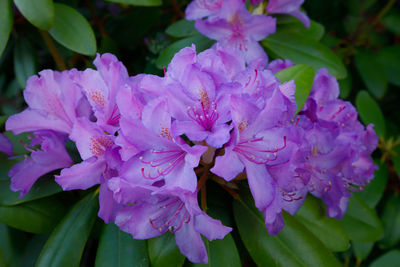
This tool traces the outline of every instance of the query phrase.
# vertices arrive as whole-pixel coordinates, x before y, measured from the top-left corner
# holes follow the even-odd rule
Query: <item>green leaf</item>
[[[0,266],[11,266],[11,262],[13,257],[14,252],[13,251],[13,247],[9,228],[5,225],[0,223],[0,241],[1,239],[0,246]]]
[[[0,206],[0,222],[23,231],[34,233],[49,233],[56,225],[63,215],[64,207],[56,198],[45,198],[37,200],[23,203],[19,205],[11,206]]]
[[[96,193],[90,193],[73,207],[57,226],[52,233],[43,248],[35,267],[60,266],[79,266],[80,260],[86,243],[91,231],[91,229],[96,218],[96,214],[98,209],[98,199]]]
[[[23,253],[18,260],[19,260],[19,266],[34,266],[37,259],[38,258],[42,248],[47,240],[48,236],[46,235],[35,235],[27,244],[25,249]]]
[[[347,211],[343,219],[338,221],[351,240],[362,242],[370,242],[379,240],[382,236],[383,232],[383,228],[381,223],[375,211],[368,206],[368,204],[356,195],[353,195],[350,199],[348,204]]]
[[[13,12],[12,7],[11,0],[4,0],[0,1],[0,56],[1,56],[6,46],[12,28],[13,20]]]
[[[82,54],[87,55],[94,55],[96,52],[96,41],[94,33],[89,23],[79,12],[72,8],[64,4],[54,3],[55,11],[55,19],[53,27],[49,31],[50,35],[57,41],[69,49]]]
[[[53,1],[51,0],[14,0],[15,4],[24,17],[35,26],[43,30],[48,30],[53,26],[54,20],[55,15]]]
[[[394,150],[394,156],[393,154],[391,158],[392,160],[394,169],[399,179],[400,177],[400,145],[398,145],[394,147],[393,152]]]
[[[327,266],[340,266],[340,264],[330,251],[297,219],[284,212],[285,225],[282,231],[276,236],[272,236],[268,234],[265,226],[263,215],[255,208],[252,197],[248,193],[241,193],[242,201],[234,200],[234,215],[241,239],[255,262],[258,266]]]
[[[169,64],[175,54],[180,50],[185,47],[192,46],[190,45],[195,44],[197,52],[200,52],[210,47],[214,41],[211,40],[201,35],[196,35],[183,39],[182,39],[172,44],[167,47],[161,52],[159,57],[157,58],[156,63],[157,67],[161,69]]]
[[[382,240],[380,240],[379,245],[382,249],[387,249],[392,247],[396,245],[400,240],[400,196],[395,195],[391,195],[385,204],[382,213],[381,218],[384,228],[384,236]]]
[[[371,96],[366,91],[362,90],[357,94],[356,99],[356,106],[362,121],[365,124],[374,123],[374,129],[379,137],[384,137],[385,135],[386,129],[384,117],[381,110],[379,106]]]
[[[14,64],[14,71],[17,80],[19,84],[22,88],[26,88],[26,80],[37,72],[36,65],[36,53],[30,42],[24,37],[19,37],[16,42],[14,50],[14,58],[13,56]]]
[[[178,266],[182,266],[186,258],[181,254],[179,249],[176,244],[175,239],[173,234],[168,232],[158,237],[154,238],[148,240],[148,253],[152,267],[158,267],[171,266],[171,267]]]
[[[291,20],[284,23],[278,23],[281,21],[279,20],[278,19],[277,32],[294,33],[296,33],[301,35],[305,38],[306,38],[317,41],[321,40],[325,32],[324,26],[321,24],[312,20],[311,19],[310,27],[306,28],[298,19],[291,16],[289,17]]]
[[[140,6],[158,6],[162,4],[162,0],[107,0],[105,1],[111,2],[124,4]]]
[[[398,13],[394,13],[394,12],[387,15],[383,18],[383,22],[387,28],[389,30],[395,34],[398,35],[400,35],[400,14]]]
[[[166,33],[171,36],[180,38],[198,34],[198,32],[195,28],[194,25],[194,21],[189,21],[185,19],[183,19],[176,22],[171,25],[166,29]]]
[[[318,69],[323,68],[327,68],[328,72],[338,78],[345,78],[347,74],[346,69],[341,61],[329,48],[314,40],[303,38],[302,34],[286,32],[278,32],[269,36],[262,41],[262,45],[270,50],[275,54],[281,58],[292,60],[295,64],[306,64]]]
[[[386,165],[379,162],[375,162],[379,167],[379,169],[374,172],[375,176],[374,177],[370,183],[363,191],[356,193],[359,197],[363,199],[371,208],[375,208],[376,206],[379,202],[382,197],[387,183],[388,177],[388,171]]]
[[[376,59],[380,62],[383,67],[385,71],[388,82],[389,82],[395,85],[400,86],[400,63],[399,65],[400,59],[400,45],[394,45],[396,46],[391,46],[382,48],[382,50],[377,54]]]
[[[375,55],[364,53],[366,52],[358,52],[355,56],[355,63],[359,73],[363,80],[367,88],[375,97],[379,98],[383,97],[387,89],[387,81],[385,72],[383,66],[375,59]]]
[[[23,197],[19,199],[19,192],[14,192],[10,190],[10,180],[8,179],[4,180],[0,180],[0,205],[5,206],[11,206],[16,205],[30,201],[46,197],[53,195],[62,191],[62,189],[54,180],[54,176],[48,174],[48,176],[40,178],[34,185],[28,193]]]
[[[146,240],[136,240],[132,238],[132,236],[122,231],[113,223],[110,223],[104,226],[100,238],[99,245],[96,256],[95,267],[103,267],[114,266],[118,267],[125,266],[149,266],[149,262],[147,253]]]
[[[302,206],[296,214],[295,217],[297,219],[311,232],[317,237],[318,237],[325,246],[332,251],[336,252],[340,251],[344,251],[348,249],[350,245],[349,239],[337,220],[333,218],[327,218],[326,213],[318,200],[310,195],[308,195],[305,201]]]
[[[295,97],[297,106],[297,110],[296,113],[302,108],[308,97],[310,93],[313,83],[315,72],[313,68],[309,66],[305,65],[296,65],[285,69],[275,74],[278,79],[283,83],[292,80],[294,80],[296,87]]]
[[[352,244],[354,253],[357,259],[361,261],[366,259],[369,255],[372,250],[374,243],[373,242],[369,242],[365,243],[353,241]]]
[[[400,261],[400,250],[391,250],[378,258],[371,263],[370,267],[392,267],[399,263]]]
[[[338,80],[339,85],[340,89],[340,98],[345,99],[349,96],[352,90],[352,77],[348,71],[346,78]]]
[[[203,238],[204,243],[207,250],[208,258],[208,264],[198,264],[190,263],[187,265],[193,267],[208,266],[213,266],[217,267],[221,266],[238,267],[242,266],[236,246],[231,234],[227,234],[223,239],[217,239],[210,242],[205,238]]]

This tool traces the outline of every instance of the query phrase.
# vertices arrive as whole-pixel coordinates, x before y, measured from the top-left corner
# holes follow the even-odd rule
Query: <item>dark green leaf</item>
[[[25,249],[23,253],[18,260],[19,260],[19,266],[23,267],[24,266],[34,266],[36,261],[40,254],[41,250],[48,238],[48,236],[46,235],[35,235],[27,244]]]
[[[241,194],[242,200],[240,201],[234,200],[234,214],[236,222],[241,238],[255,263],[259,266],[341,266],[339,262],[319,240],[309,231],[305,228],[301,222],[284,212],[285,225],[281,233],[275,236],[268,235],[264,222],[263,215],[255,208],[253,199],[248,194]]]
[[[47,30],[51,28],[54,22],[54,16],[55,18],[53,0],[14,0],[15,5],[17,6],[19,10],[26,19],[34,25],[39,28],[43,30]]]
[[[231,234],[227,234],[223,240],[217,239],[210,242],[206,238],[202,238],[206,247],[208,255],[208,264],[197,264],[191,263],[187,265],[194,267],[207,266],[213,266],[217,267],[221,266],[238,267],[242,266],[240,260],[237,248]]]
[[[14,71],[17,80],[19,84],[22,88],[26,88],[26,80],[37,72],[36,67],[36,53],[30,42],[24,37],[21,37],[17,39],[14,50]]]
[[[309,28],[306,28],[298,19],[293,17],[288,18],[292,18],[291,22],[282,24],[280,24],[278,19],[278,23],[277,32],[283,32],[288,33],[293,32],[301,35],[305,38],[307,38],[313,40],[318,41],[323,37],[325,30],[323,25],[319,23],[312,20]]]
[[[283,83],[292,80],[294,80],[296,87],[295,97],[297,106],[297,112],[302,108],[308,97],[310,93],[313,83],[315,71],[312,67],[305,65],[295,65],[295,66],[288,68],[276,73],[276,77]]]
[[[389,14],[383,18],[383,22],[388,29],[392,32],[397,35],[400,35],[400,14],[398,13],[394,13],[394,12],[390,14]]]
[[[107,0],[105,1],[118,3],[125,4],[140,6],[158,6],[162,4],[162,0]]]
[[[270,50],[279,57],[292,60],[296,64],[306,64],[316,68],[314,69],[326,68],[330,73],[338,78],[342,78],[346,77],[347,73],[346,69],[341,61],[329,48],[314,40],[303,38],[301,34],[295,33],[280,32],[269,36],[262,41],[262,45]]]
[[[375,55],[364,53],[366,52],[358,52],[355,56],[355,63],[359,73],[363,80],[367,88],[375,97],[379,98],[383,97],[386,91],[387,87],[387,81],[385,72],[383,66],[375,59]]]
[[[66,5],[57,3],[54,4],[55,10],[55,19],[53,27],[49,31],[50,35],[61,44],[70,49],[76,52],[86,55],[94,55],[96,52],[96,41],[95,36],[91,27],[87,20],[78,12],[74,9]]]
[[[322,241],[323,244],[330,250],[335,252],[340,251],[344,251],[348,249],[350,245],[349,240],[346,234],[338,222],[338,221],[333,218],[328,218],[323,208],[318,200],[310,195],[308,195],[304,203],[295,216],[306,228]]]
[[[66,215],[53,231],[42,250],[36,265],[37,267],[52,266],[79,266],[80,261],[85,245],[90,234],[91,229],[96,218],[96,214],[98,209],[98,199],[96,193],[91,193],[76,204]]]
[[[349,96],[352,90],[352,77],[348,71],[346,78],[338,80],[339,85],[340,89],[340,98],[345,99]]]
[[[190,46],[195,43],[197,52],[200,52],[208,48],[212,45],[213,41],[201,35],[196,35],[183,39],[182,39],[172,44],[166,48],[161,52],[159,57],[157,58],[156,63],[157,67],[161,69],[169,64],[174,55],[180,50],[185,47]]]
[[[400,240],[400,196],[395,195],[391,195],[385,204],[381,217],[382,222],[384,227],[384,236],[382,240],[380,240],[379,244],[381,248],[386,249],[390,248],[396,245]]]
[[[392,155],[392,160],[394,169],[399,179],[400,177],[400,145],[398,145],[392,150],[394,151],[394,155]]]
[[[0,206],[0,222],[1,222],[10,226],[27,232],[36,233],[49,233],[56,225],[62,217],[64,210],[64,206],[54,198],[46,198],[23,203],[19,205],[11,206]]]
[[[182,266],[186,258],[181,254],[179,249],[176,244],[175,239],[173,234],[168,232],[158,237],[154,238],[148,240],[148,253],[152,267],[160,267],[169,266],[173,267],[178,266]]]
[[[381,223],[375,211],[368,206],[368,204],[356,195],[353,195],[350,199],[348,204],[347,211],[345,215],[342,220],[338,220],[340,224],[351,240],[362,242],[370,242],[379,240],[382,236],[383,232],[383,228]]]
[[[357,259],[361,261],[367,258],[372,250],[374,243],[372,242],[365,243],[353,241],[352,244],[354,253]]]
[[[95,267],[103,267],[113,266],[117,267],[126,266],[149,266],[149,262],[147,253],[146,240],[136,240],[132,238],[132,236],[122,231],[113,223],[108,224],[103,226],[103,230],[100,237],[99,245],[96,256]]]
[[[198,33],[194,26],[194,21],[189,21],[185,19],[183,19],[174,23],[167,28],[166,31],[167,34],[174,37],[185,37],[193,35],[198,34]]]
[[[375,208],[376,206],[379,202],[383,195],[386,185],[388,178],[388,171],[386,165],[379,162],[375,162],[375,164],[378,164],[379,168],[378,170],[375,170],[374,174],[375,174],[374,178],[366,188],[362,191],[356,194],[366,202],[371,208]]]
[[[12,28],[13,20],[13,12],[12,7],[11,0],[4,0],[0,1],[0,56],[1,56],[5,48]]]
[[[373,98],[365,91],[360,91],[356,97],[356,106],[362,121],[365,124],[374,123],[374,128],[379,137],[384,137],[386,130],[385,122],[383,114],[380,108]]]
[[[54,176],[48,175],[50,176],[40,178],[34,185],[28,193],[23,197],[19,199],[19,192],[14,192],[10,190],[10,180],[0,180],[0,205],[4,206],[8,206],[17,205],[26,202],[50,196],[62,191],[62,188],[58,184],[54,182]]]
[[[13,252],[13,247],[9,229],[6,225],[0,223],[0,241],[1,239],[0,246],[0,266],[11,266],[11,261],[14,253]]]
[[[377,258],[379,259],[374,260],[370,266],[371,267],[393,267],[396,265],[400,262],[400,250],[392,250]]]
[[[384,47],[378,54],[376,58],[381,64],[384,68],[388,82],[389,82],[395,85],[400,86],[400,63],[399,65],[400,59],[400,45],[395,45],[397,46]]]

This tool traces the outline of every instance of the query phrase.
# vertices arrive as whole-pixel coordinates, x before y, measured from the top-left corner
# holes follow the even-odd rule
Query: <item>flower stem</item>
[[[39,30],[45,43],[49,50],[58,68],[58,69],[62,71],[67,69],[66,65],[61,56],[53,41],[47,31]]]

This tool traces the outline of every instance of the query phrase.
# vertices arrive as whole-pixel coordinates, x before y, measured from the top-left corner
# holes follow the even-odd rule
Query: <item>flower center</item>
[[[157,230],[161,233],[165,233],[167,231],[174,233],[180,229],[184,223],[188,223],[191,217],[189,213],[185,208],[185,206],[183,202],[177,198],[173,199],[168,198],[163,202],[161,202],[158,210],[155,217],[153,218],[150,217],[149,220],[152,227]]]
[[[152,149],[150,151],[151,155],[149,155],[151,159],[146,161],[142,155],[140,158],[141,162],[151,167],[146,170],[143,168],[141,169],[142,175],[145,179],[156,179],[161,176],[165,176],[172,172],[173,169],[177,166],[183,161],[186,154],[183,150],[169,150],[159,151]]]

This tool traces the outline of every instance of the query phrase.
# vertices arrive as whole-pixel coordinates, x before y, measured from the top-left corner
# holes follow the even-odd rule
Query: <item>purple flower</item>
[[[41,130],[52,130],[69,134],[77,117],[87,114],[88,110],[80,88],[76,85],[74,81],[79,72],[75,70],[60,72],[45,70],[39,73],[41,77],[33,76],[27,81],[27,87],[24,92],[24,97],[29,107],[20,113],[10,116],[6,123],[6,130],[11,130],[15,134],[32,131]]]
[[[208,263],[207,252],[200,234],[204,235],[208,240],[221,239],[232,230],[230,228],[222,225],[220,221],[211,218],[198,207],[196,192],[190,192],[178,187],[168,189],[142,185],[133,184],[121,178],[113,178],[107,183],[114,194],[115,200],[125,206],[118,211],[115,218],[115,222],[122,230],[131,234],[134,239],[146,239],[155,237],[169,231],[175,235],[176,242],[182,253],[191,261],[197,263],[201,262]]]
[[[218,14],[224,3],[229,1],[217,0],[193,0],[187,7],[185,11],[185,15],[186,19],[190,20],[194,20],[206,17],[211,17],[211,18]]]
[[[303,12],[300,11],[300,6],[303,4],[304,0],[269,0],[268,4],[266,9],[268,13],[275,14],[288,14],[293,16],[299,19],[307,28],[310,27],[310,20],[307,15]]]
[[[268,68],[271,72],[275,74],[276,73],[282,70],[290,67],[294,65],[293,64],[289,59],[282,60],[284,59],[277,59],[269,63]]]
[[[276,28],[276,19],[263,15],[251,15],[245,8],[244,3],[240,0],[232,0],[227,1],[226,8],[221,8],[221,9],[216,18],[205,20],[197,20],[195,24],[196,29],[205,36],[218,41],[221,45],[234,47],[244,53],[246,61],[250,64],[258,65],[267,63],[268,58],[264,50],[258,42],[270,34],[275,32]]]
[[[52,131],[38,131],[34,132],[34,137],[31,141],[30,146],[25,146],[31,152],[30,156],[25,156],[24,160],[16,164],[8,173],[11,178],[11,188],[13,191],[17,191],[21,190],[19,197],[24,196],[30,189],[35,182],[42,176],[52,171],[71,166],[73,162],[69,156],[65,148],[66,136],[64,135],[58,134]],[[40,146],[40,148],[36,148],[36,146]]]
[[[0,152],[4,153],[11,156],[13,153],[13,146],[9,139],[4,135],[2,134],[0,134]]]

